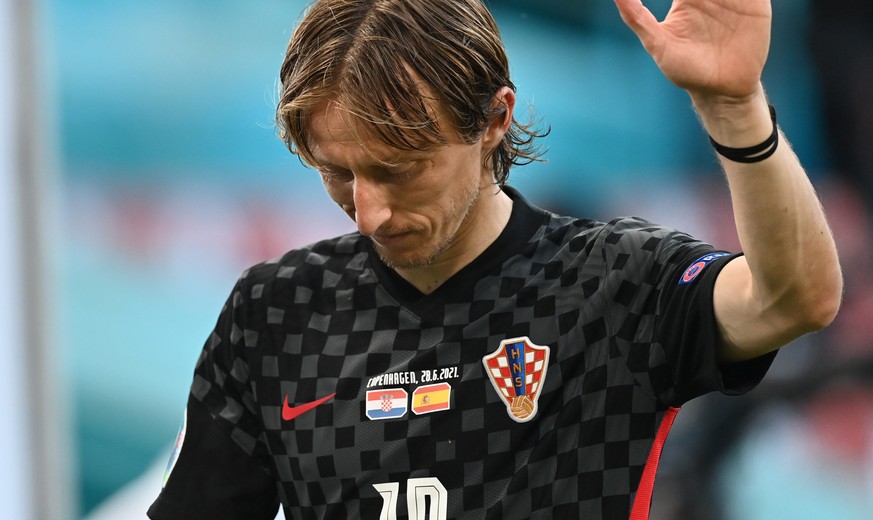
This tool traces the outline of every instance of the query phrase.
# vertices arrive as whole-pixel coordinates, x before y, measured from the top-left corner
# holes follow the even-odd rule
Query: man
[[[536,130],[513,119],[515,96],[496,26],[479,0],[322,0],[315,3],[293,34],[281,72],[280,129],[291,150],[320,172],[329,195],[356,223],[359,232],[321,242],[250,269],[239,279],[197,364],[178,458],[150,514],[152,518],[271,519],[280,502],[288,518],[635,518],[647,518],[658,457],[679,405],[707,391],[740,393],[760,381],[780,345],[831,322],[840,303],[841,277],[832,238],[813,189],[771,116],[760,80],[769,44],[770,4],[761,0],[677,0],[663,24],[636,0],[617,0],[618,9],[669,79],[687,91],[719,153],[732,191],[737,226],[746,255],[724,253],[681,233],[633,218],[604,223],[561,217],[533,207],[504,184],[511,165],[536,159]]]

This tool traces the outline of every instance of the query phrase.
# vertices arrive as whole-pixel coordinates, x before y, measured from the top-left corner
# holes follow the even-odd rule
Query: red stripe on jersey
[[[658,466],[664,444],[677,414],[680,409],[671,407],[665,413],[648,457],[644,470],[636,495],[629,520],[648,520],[654,484]]]

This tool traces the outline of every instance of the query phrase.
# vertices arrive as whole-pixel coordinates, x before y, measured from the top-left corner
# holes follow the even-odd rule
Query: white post
[[[0,0],[0,288],[0,352],[0,395],[4,396],[4,416],[9,418],[0,423],[0,470],[0,503],[9,508],[9,518],[34,519],[31,454],[34,447],[30,443],[30,408],[26,392],[26,369],[22,299],[25,291],[16,275],[21,272],[21,229],[19,200],[18,171],[16,152],[15,104],[17,96],[14,80],[16,72],[14,64],[16,45],[11,0]]]
[[[56,322],[53,302],[48,295],[54,280],[47,252],[49,219],[56,207],[52,178],[46,166],[53,163],[51,146],[54,129],[45,120],[43,83],[38,81],[41,60],[36,51],[34,4],[33,0],[0,0],[0,395],[2,399],[0,429],[0,499],[3,510],[2,517],[19,520],[68,520],[76,517],[72,491],[68,392],[58,380],[57,346],[53,341],[53,330]]]

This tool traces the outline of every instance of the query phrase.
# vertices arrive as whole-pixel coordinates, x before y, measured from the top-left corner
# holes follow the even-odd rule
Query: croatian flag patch
[[[396,388],[394,389],[387,389],[367,391],[366,398],[366,416],[372,420],[380,420],[403,417],[407,411],[408,393],[402,389]]]
[[[710,253],[696,260],[684,272],[679,282],[679,285],[690,284],[697,278],[707,265],[718,259],[726,256],[730,256],[730,253],[724,252],[717,252],[713,253]]]

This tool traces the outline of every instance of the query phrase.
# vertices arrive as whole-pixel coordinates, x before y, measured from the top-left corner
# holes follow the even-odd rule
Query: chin
[[[411,269],[427,267],[433,263],[433,258],[428,256],[414,255],[402,255],[390,254],[378,247],[377,246],[376,250],[381,260],[389,267],[396,270],[401,269]]]
[[[375,249],[381,260],[389,267],[393,269],[412,269],[428,267],[433,264],[444,248],[435,248],[422,255],[422,248],[418,248],[406,254],[392,252],[379,245],[374,242]]]

